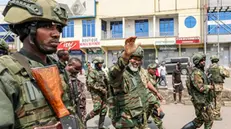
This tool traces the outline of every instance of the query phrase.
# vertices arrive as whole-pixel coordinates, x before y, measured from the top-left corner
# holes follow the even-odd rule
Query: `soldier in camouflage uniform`
[[[93,103],[93,110],[89,113],[88,113],[86,117],[85,124],[86,126],[86,122],[95,116],[99,114],[100,115],[99,120],[98,127],[99,129],[103,129],[105,128],[104,125],[103,127],[105,118],[107,111],[107,107],[106,103],[107,97],[107,79],[105,73],[102,69],[103,63],[104,63],[104,59],[101,57],[97,57],[92,61],[94,65],[95,63],[95,68],[89,71],[87,79],[87,85],[88,89],[91,94]]]
[[[193,68],[189,78],[190,85],[188,87],[187,85],[190,94],[191,96],[191,100],[194,106],[196,115],[196,118],[192,121],[185,125],[182,129],[193,129],[200,128],[204,123],[204,129],[211,129],[213,124],[213,106],[212,104],[213,100],[213,96],[212,91],[214,87],[213,86],[208,84],[208,79],[205,73],[204,72],[205,62],[206,58],[204,54],[203,54],[198,53],[193,56],[193,62],[195,65]]]
[[[212,55],[210,59],[212,64],[210,66],[207,71],[208,76],[211,76],[210,79],[211,77],[210,81],[211,79],[211,84],[214,85],[215,89],[215,108],[214,110],[215,120],[222,120],[220,113],[221,108],[222,104],[222,93],[224,80],[225,78],[230,76],[230,74],[228,70],[218,64],[219,60],[219,59],[216,55]]]
[[[56,53],[59,42],[60,34],[67,21],[67,14],[65,9],[60,7],[57,2],[50,0],[24,0],[17,1],[13,0],[8,2],[3,12],[4,20],[9,23],[9,26],[12,32],[19,36],[20,40],[23,42],[23,46],[20,51],[11,55],[5,55],[0,58],[0,116],[5,119],[0,119],[0,129],[32,129],[38,127],[44,129],[55,129],[60,127],[60,122],[54,111],[50,106],[35,82],[31,72],[31,68],[43,67],[57,63],[55,59],[51,58],[48,54]],[[61,77],[63,93],[62,96],[62,100],[69,112],[77,118],[75,107],[71,102],[68,93],[68,79],[64,70],[60,75]]]
[[[148,75],[151,83],[155,88],[156,89],[158,90],[158,86],[156,74],[155,75],[158,65],[159,64],[153,63],[151,64],[149,64],[147,68],[148,72]],[[148,118],[147,116],[148,119],[150,114],[151,115],[153,119],[153,120],[159,129],[163,129],[163,122],[162,120],[158,115],[154,114],[154,112],[156,109],[157,108],[152,108],[154,107],[150,108],[147,114]],[[153,92],[156,97],[160,99],[158,100],[163,100],[163,99],[159,92]]]
[[[4,55],[8,55],[9,46],[8,45],[5,41],[4,39],[0,39],[0,56]]]
[[[69,59],[69,52],[66,50],[58,50],[57,53],[58,59],[59,59],[57,64],[59,67],[59,68],[64,70],[66,66]]]
[[[81,60],[75,57],[71,57],[73,58],[70,58],[67,65],[65,69],[69,72],[70,79],[69,80],[71,95],[72,99],[70,100],[75,101],[72,103],[77,103],[75,104],[79,107],[76,107],[78,111],[78,114],[82,121],[84,121],[86,116],[86,94],[85,87],[84,83],[79,80],[78,77],[78,72],[79,74],[82,68],[82,64]]]
[[[147,85],[149,81],[146,73],[141,67],[141,62],[144,55],[143,49],[139,46],[135,51],[131,52],[131,51],[128,47],[136,48],[134,44],[136,37],[131,37],[125,40],[125,50],[122,55],[118,60],[116,64],[109,69],[109,84],[110,98],[108,99],[109,107],[109,117],[111,118],[113,126],[117,129],[148,129],[146,113],[150,105],[155,106],[159,113],[161,110],[160,105],[153,94],[147,89]]]

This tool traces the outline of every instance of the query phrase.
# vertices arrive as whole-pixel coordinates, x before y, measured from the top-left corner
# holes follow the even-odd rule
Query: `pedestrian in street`
[[[210,58],[212,64],[209,67],[207,71],[207,75],[210,76],[210,81],[211,85],[214,85],[215,89],[215,97],[214,101],[215,105],[214,113],[215,117],[215,120],[222,120],[221,114],[222,98],[222,93],[223,89],[224,79],[230,76],[230,74],[228,70],[218,64],[219,60],[218,56],[214,55]]]
[[[142,60],[144,56],[144,51],[142,48],[135,44],[136,37],[131,37],[125,40],[124,51],[121,56],[118,60],[116,64],[109,68],[109,79],[110,77],[109,83],[110,89],[109,91],[111,95],[108,100],[109,106],[109,117],[111,118],[113,126],[117,129],[148,129],[147,118],[147,111],[150,106],[156,107],[158,114],[162,111],[156,97],[148,90],[149,77],[144,77],[148,75],[143,72],[144,71],[141,67]]]
[[[55,114],[56,110],[51,106],[47,98],[43,95],[43,91],[38,87],[40,83],[37,82],[33,77],[31,70],[33,68],[42,68],[57,64],[57,61],[49,56],[48,55],[56,52],[62,30],[66,26],[67,20],[67,13],[65,9],[60,7],[58,3],[52,0],[38,0],[34,1],[22,0],[20,1],[9,1],[3,12],[4,20],[9,23],[10,30],[17,35],[23,44],[23,46],[19,52],[14,53],[11,55],[7,55],[0,57],[0,117],[1,115],[0,124],[0,129],[33,129],[38,128],[43,129],[60,128],[63,121],[61,122],[58,115]],[[56,86],[63,91],[61,101],[70,113],[66,118],[70,117],[74,120],[78,119],[78,117],[75,110],[71,110],[76,106],[71,103],[68,90],[68,82],[65,69],[57,78],[46,78],[46,82],[52,80],[62,83],[59,85],[53,85]],[[81,128],[85,127],[80,122],[77,126]]]
[[[160,83],[161,85],[163,81],[164,82],[164,86],[167,86],[166,75],[167,73],[165,65],[165,62],[162,62],[159,68],[160,76],[159,84]]]
[[[5,41],[4,39],[0,39],[0,56],[4,55],[8,55],[9,50],[9,46],[8,45]]]
[[[98,128],[100,129],[104,129],[107,127],[104,127],[104,123],[107,112],[107,99],[108,81],[105,73],[102,69],[104,61],[105,60],[101,57],[95,57],[92,62],[95,66],[94,65],[94,69],[90,70],[87,77],[87,84],[88,90],[91,94],[92,99],[93,103],[93,110],[88,113],[85,120],[85,125],[87,125],[87,121],[91,119],[97,115],[101,115],[99,117]]]
[[[82,64],[81,60],[75,57],[71,57],[73,58],[70,58],[67,65],[65,69],[68,71],[69,78],[69,82],[71,97],[71,101],[72,99],[73,103],[77,105],[76,108],[76,110],[80,110],[77,112],[80,114],[78,114],[82,121],[84,121],[86,116],[86,91],[85,84],[78,79],[78,72],[79,74],[82,68]]]
[[[193,104],[195,110],[196,118],[192,121],[185,125],[182,129],[193,129],[200,128],[204,123],[204,129],[211,129],[213,124],[213,95],[211,91],[215,88],[211,85],[209,85],[208,79],[206,74],[204,72],[205,63],[206,59],[205,55],[200,53],[196,53],[193,57],[193,62],[195,66],[193,67],[192,72],[189,79],[190,85],[188,88],[189,91],[191,96],[191,100]]]
[[[181,103],[182,103],[181,98],[182,100],[182,94],[183,86],[181,78],[181,64],[178,62],[175,69],[172,74],[172,78],[173,92],[174,103],[177,104],[177,98],[176,99],[177,93],[179,97],[179,101],[178,102]]]

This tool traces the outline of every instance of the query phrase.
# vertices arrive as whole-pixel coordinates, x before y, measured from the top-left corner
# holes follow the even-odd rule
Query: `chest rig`
[[[42,126],[47,124],[48,123],[53,123],[57,121],[55,114],[47,102],[42,93],[40,89],[38,88],[36,83],[31,74],[30,68],[39,67],[43,67],[44,65],[35,61],[29,59],[19,53],[14,53],[13,55],[9,56],[3,56],[0,61],[2,65],[4,65],[11,75],[16,83],[8,85],[18,89],[20,94],[16,97],[20,100],[13,103],[15,112],[16,120],[16,129],[18,128],[22,128],[29,129],[35,126]],[[62,98],[66,106],[72,106],[68,103],[69,99],[68,94],[64,92]],[[62,82],[63,90],[66,91],[68,87],[63,78],[63,75],[60,75],[62,79]]]

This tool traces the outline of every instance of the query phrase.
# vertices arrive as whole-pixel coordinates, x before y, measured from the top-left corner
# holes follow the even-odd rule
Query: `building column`
[[[153,37],[156,37],[156,32],[159,32],[157,31],[156,30],[156,16],[153,16]]]
[[[123,38],[127,37],[126,36],[125,34],[126,34],[125,26],[126,22],[125,24],[125,20],[124,16],[122,20],[123,26]]]

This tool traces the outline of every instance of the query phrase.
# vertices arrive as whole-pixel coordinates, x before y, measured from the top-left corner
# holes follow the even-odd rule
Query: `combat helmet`
[[[59,5],[56,1],[52,0],[10,0],[6,6],[3,12],[4,17],[5,16],[4,20],[9,23],[12,24],[19,24],[32,21],[53,21],[61,24],[66,25],[67,19],[67,13],[65,9],[59,6]]]
[[[213,54],[210,58],[211,61],[214,62],[218,62],[219,60],[218,56],[214,55]]]
[[[198,54],[194,54],[193,57],[193,62],[195,65],[200,63],[201,60],[206,58],[206,56],[205,55],[201,53],[196,53]]]
[[[6,43],[4,39],[0,39],[0,49],[8,51],[9,47],[7,43]]]
[[[134,56],[142,58],[144,57],[144,50],[139,46],[136,50],[131,56],[132,58]]]
[[[147,68],[148,69],[157,69],[158,66],[157,63],[151,63],[153,64],[149,64]]]
[[[3,12],[4,20],[9,23],[10,30],[16,34],[20,36],[20,40],[23,41],[26,37],[28,34],[35,35],[36,33],[36,29],[45,25],[42,25],[42,23],[49,22],[53,24],[59,24],[60,26],[60,32],[64,26],[66,26],[67,18],[67,13],[65,9],[61,7],[60,6],[56,1],[52,0],[10,0],[6,6]]]
[[[98,63],[102,63],[103,64],[104,63],[104,59],[101,57],[95,57],[92,62],[92,63],[97,64]]]

